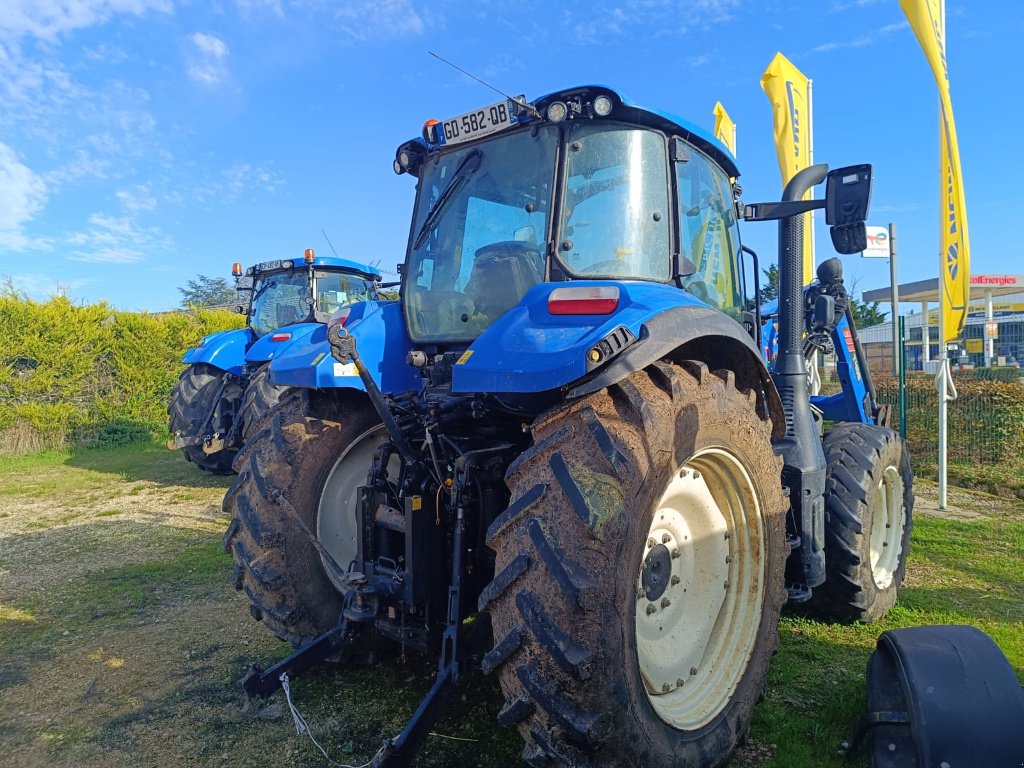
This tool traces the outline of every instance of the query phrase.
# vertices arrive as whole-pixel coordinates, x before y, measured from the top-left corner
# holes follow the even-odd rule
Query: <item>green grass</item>
[[[270,665],[289,650],[247,619],[246,604],[230,587],[232,560],[221,552],[219,535],[207,531],[118,519],[135,489],[157,482],[168,501],[215,496],[228,480],[202,473],[159,445],[0,459],[0,502],[19,515],[19,500],[110,494],[89,517],[60,521],[25,520],[19,533],[0,543],[0,566],[10,571],[20,564],[3,555],[3,543],[28,544],[74,542],[73,556],[108,564],[72,579],[55,569],[49,583],[0,604],[0,692],[30,682],[41,671],[109,642],[131,643],[155,635],[154,655],[169,654],[166,690],[157,695],[136,697],[126,689],[90,703],[86,715],[36,729],[0,716],[0,741],[24,745],[32,738],[44,743],[55,763],[102,765],[106,755],[160,754],[164,744],[173,745],[183,764],[222,764],[221,754],[230,753],[230,764],[319,766],[325,763],[305,737],[296,737],[287,713],[275,720],[236,721],[225,713],[239,699],[238,684],[249,662]],[[878,636],[885,629],[926,624],[968,623],[991,634],[1024,680],[1024,504],[1018,501],[977,503],[978,519],[954,520],[917,516],[913,532],[907,582],[893,611],[880,624],[845,626],[817,622],[787,612],[780,625],[781,648],[771,663],[765,701],[756,709],[750,739],[769,755],[757,768],[864,768],[864,756],[846,762],[835,751],[865,709],[865,668]],[[437,661],[411,654],[405,663],[395,658],[375,667],[321,670],[293,682],[294,701],[334,759],[357,764],[371,757],[383,739],[397,734],[433,681]],[[522,741],[493,721],[502,699],[496,680],[474,680],[458,690],[450,710],[433,731],[472,742],[430,736],[418,764],[424,768],[457,765],[492,767],[517,765]],[[165,624],[167,614],[206,604],[208,626]],[[149,543],[143,563],[124,558],[137,555],[128,541]],[[101,538],[82,537],[89,529],[109,532]]]

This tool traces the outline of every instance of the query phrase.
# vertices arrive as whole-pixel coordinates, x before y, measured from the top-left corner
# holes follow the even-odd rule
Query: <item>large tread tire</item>
[[[825,617],[844,622],[873,622],[882,618],[895,604],[905,573],[910,541],[914,501],[912,469],[906,445],[897,433],[886,427],[856,423],[844,423],[831,428],[823,438],[827,467],[825,497],[826,517],[825,534],[826,582],[815,589],[809,608]],[[889,476],[891,482],[897,474],[902,484],[902,528],[886,536],[888,546],[899,546],[894,568],[886,569],[882,587],[876,581],[872,560],[871,545],[876,506],[884,501],[883,478],[887,468],[896,473]]]
[[[288,393],[291,388],[272,384],[269,375],[269,364],[263,364],[250,377],[243,395],[238,417],[241,421],[241,436],[243,444],[248,442],[257,431],[257,426],[263,416],[267,413]]]
[[[234,464],[238,476],[224,498],[224,510],[232,517],[224,537],[224,550],[234,555],[233,585],[250,600],[250,613],[280,639],[299,647],[339,623],[343,607],[342,596],[328,576],[320,554],[307,533],[317,532],[317,510],[322,490],[335,461],[354,440],[381,422],[365,397],[323,396],[309,389],[289,390],[273,408],[259,420],[254,436],[244,445]]]
[[[224,379],[232,375],[207,363],[198,363],[189,366],[181,374],[173,390],[168,409],[170,431],[172,435],[179,433],[185,437],[204,436],[200,434],[211,412],[218,406],[217,397]],[[227,449],[211,454],[206,454],[200,445],[190,445],[182,449],[186,459],[201,469],[218,474],[230,474],[237,451]],[[225,435],[230,424],[216,424],[221,419],[216,413],[211,422],[214,431],[222,431]],[[224,391],[227,396],[240,393],[240,388],[229,384],[232,392]]]
[[[495,645],[483,660],[484,671],[497,670],[506,701],[497,719],[506,726],[515,724],[526,742],[522,759],[532,766],[623,766],[711,768],[722,765],[745,734],[755,705],[763,695],[769,659],[778,647],[777,624],[785,598],[784,584],[786,503],[781,488],[781,460],[771,448],[771,422],[758,416],[754,392],[738,392],[732,371],[710,372],[703,363],[687,362],[679,366],[661,361],[613,386],[540,417],[533,425],[534,444],[509,467],[510,506],[488,529],[488,544],[496,551],[495,578],[480,596],[480,608],[491,614]],[[764,538],[760,620],[747,628],[752,639],[747,663],[717,715],[704,725],[690,730],[678,730],[659,717],[641,679],[636,642],[637,570],[662,491],[691,456],[714,447],[726,449],[739,460],[750,479],[760,507]]]

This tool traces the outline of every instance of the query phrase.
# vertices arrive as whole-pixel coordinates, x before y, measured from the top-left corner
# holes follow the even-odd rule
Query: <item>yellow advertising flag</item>
[[[811,122],[810,81],[782,53],[777,53],[762,76],[760,82],[772,105],[774,137],[784,187],[797,172],[811,165]],[[813,233],[812,214],[806,213],[804,219],[803,284],[807,284],[814,278]],[[812,191],[807,192],[805,199],[812,198]]]
[[[940,218],[942,229],[940,257],[940,271],[942,290],[940,296],[944,342],[955,340],[961,335],[966,317],[970,294],[970,268],[968,228],[961,165],[949,86],[944,37],[943,6],[941,0],[900,0],[900,4],[924,52],[938,87],[940,106],[940,132],[941,184],[943,203]]]
[[[734,156],[736,153],[736,126],[720,101],[715,104],[713,111],[715,120],[714,127],[714,136],[723,143]]]

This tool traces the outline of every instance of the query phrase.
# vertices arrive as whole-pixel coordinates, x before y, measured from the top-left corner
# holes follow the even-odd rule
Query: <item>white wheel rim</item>
[[[894,574],[898,567],[902,551],[902,542],[906,519],[906,509],[904,503],[904,483],[898,468],[890,464],[884,471],[870,501],[871,529],[869,542],[870,552],[870,563],[873,579],[878,589],[887,589],[893,582]]]
[[[321,554],[321,559],[328,577],[337,588],[342,589],[342,581],[350,564],[357,554],[359,531],[359,499],[358,488],[366,484],[367,476],[372,464],[374,452],[386,435],[384,425],[378,425],[365,432],[355,439],[339,457],[329,473],[318,503],[316,533],[318,539],[337,564],[337,566]]]
[[[655,511],[638,569],[635,629],[639,669],[651,705],[661,719],[679,730],[696,730],[713,720],[728,704],[750,660],[760,625],[765,588],[766,551],[761,510],[748,472],[732,454],[719,448],[700,451],[672,476]],[[659,547],[669,550],[670,573],[665,572],[665,553]]]

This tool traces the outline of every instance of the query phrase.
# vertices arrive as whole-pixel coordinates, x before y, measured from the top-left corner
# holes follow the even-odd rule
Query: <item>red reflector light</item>
[[[291,339],[292,335],[289,331],[284,333],[274,333],[271,337],[271,341],[278,342],[286,341]]]
[[[615,286],[568,286],[554,289],[549,295],[548,302],[548,312],[553,315],[609,315],[617,309],[619,301],[619,288]]]

